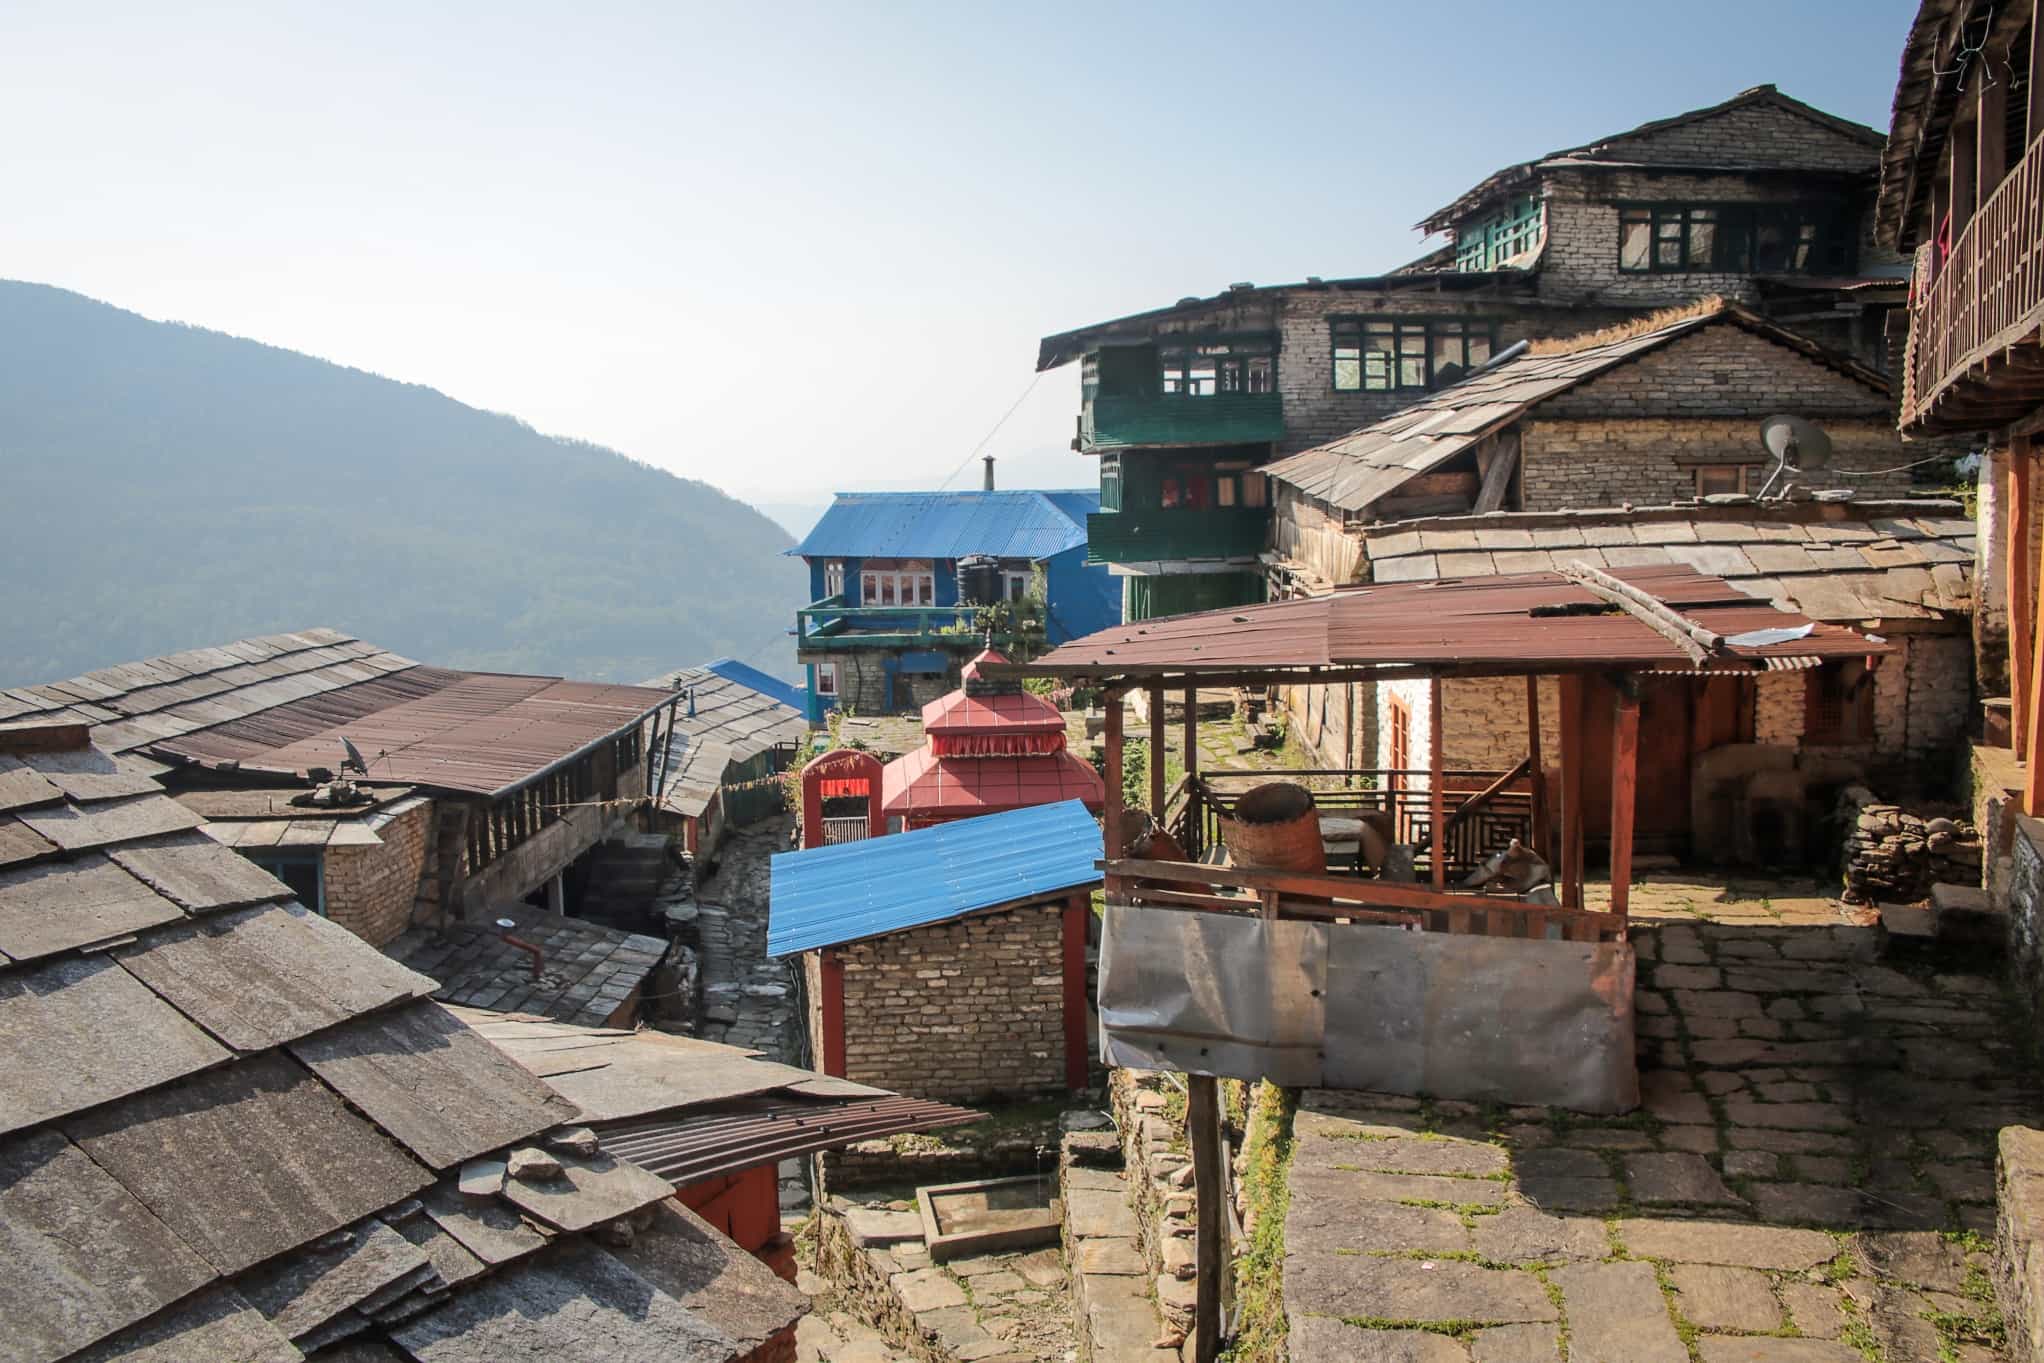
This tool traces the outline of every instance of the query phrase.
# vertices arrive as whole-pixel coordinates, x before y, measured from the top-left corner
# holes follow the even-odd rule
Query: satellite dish
[[[1760,430],[1762,444],[1783,463],[1799,470],[1822,469],[1828,462],[1831,451],[1831,441],[1822,429],[1807,419],[1791,414],[1777,414],[1763,420]]]
[[[346,754],[346,760],[343,766],[344,770],[351,768],[366,776],[368,772],[366,761],[353,743],[344,736],[340,739]]]
[[[1816,424],[1794,414],[1776,414],[1763,419],[1760,430],[1762,444],[1776,457],[1776,465],[1759,494],[1759,499],[1765,499],[1785,472],[1799,472],[1821,468],[1828,462],[1831,451],[1831,440]]]

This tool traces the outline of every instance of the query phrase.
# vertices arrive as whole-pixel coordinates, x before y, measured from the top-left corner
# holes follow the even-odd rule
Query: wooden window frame
[[[1750,274],[1849,274],[1857,268],[1857,243],[1854,219],[1847,209],[1804,201],[1734,202],[1715,201],[1659,202],[1619,202],[1618,206],[1617,255],[1619,273],[1632,275],[1701,273]],[[1628,230],[1641,224],[1647,229],[1645,262],[1627,263]],[[1762,262],[1762,233],[1772,230],[1784,234],[1775,249],[1787,250],[1789,260]],[[1699,228],[1709,227],[1708,247],[1699,247]],[[1662,244],[1673,245],[1672,260],[1663,260]]]
[[[1731,493],[1751,495],[1764,483],[1764,465],[1759,463],[1742,463],[1698,463],[1690,466],[1696,495],[1700,498],[1709,495],[1720,495]],[[1737,488],[1707,491],[1704,486],[1705,474],[1729,470],[1738,473],[1738,484]]]
[[[838,664],[834,661],[815,663],[816,695],[821,698],[837,698],[839,694],[839,681]]]
[[[1458,379],[1486,362],[1498,352],[1498,322],[1491,318],[1369,314],[1329,318],[1330,384],[1335,393],[1430,391],[1443,385],[1442,342],[1449,342],[1460,354]],[[1355,382],[1344,383],[1343,362],[1355,365]],[[1389,341],[1390,349],[1372,348],[1372,339]],[[1372,356],[1386,357],[1383,365],[1373,365]]]
[[[1277,392],[1277,338],[1273,335],[1159,337],[1158,342],[1158,393],[1165,398],[1205,399],[1222,396],[1269,395]],[[1195,375],[1210,374],[1210,378],[1196,379]]]
[[[1544,205],[1538,194],[1521,195],[1505,207],[1481,219],[1457,228],[1455,265],[1458,272],[1481,272],[1500,268],[1504,261],[1530,250],[1539,239],[1544,219]]]
[[[1823,664],[1806,672],[1803,746],[1864,746],[1875,742],[1875,676],[1862,662]]]

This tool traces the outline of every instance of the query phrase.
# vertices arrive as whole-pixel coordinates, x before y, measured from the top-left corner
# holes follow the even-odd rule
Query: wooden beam
[[[1445,735],[1442,722],[1442,681],[1437,677],[1430,680],[1429,693],[1430,850],[1429,857],[1432,883],[1436,892],[1444,891],[1446,884],[1446,832],[1444,774]]]
[[[1994,67],[1999,64],[2005,73],[2008,67],[1997,58],[1984,54],[1976,67],[1975,214],[1982,210],[2002,181],[2007,163],[2005,140],[2007,81],[1994,75]]]
[[[1582,715],[1585,680],[1579,675],[1563,675],[1560,680],[1561,805],[1560,835],[1561,899],[1564,908],[1580,909],[1583,853],[1583,750]]]
[[[819,952],[821,1049],[823,1072],[831,1077],[844,1078],[847,1070],[846,1009],[843,960],[835,950],[826,949]]]
[[[1552,863],[1553,851],[1549,844],[1548,812],[1545,774],[1542,761],[1539,695],[1539,676],[1530,674],[1526,679],[1527,691],[1528,759],[1531,801],[1531,828],[1532,846],[1536,854]]]
[[[1110,687],[1103,694],[1105,724],[1103,733],[1105,802],[1103,821],[1104,846],[1110,858],[1119,858],[1126,849],[1126,840],[1123,804],[1124,724],[1122,710],[1123,692]]]
[[[2033,588],[2038,594],[2031,604],[2033,633],[2028,701],[2027,740],[2023,754],[2026,764],[2024,811],[2034,817],[2044,810],[2044,714],[2040,714],[2040,701],[2044,701],[2044,642],[2034,638],[2037,625],[2044,622],[2044,579],[2044,573],[2032,571]]]
[[[1637,798],[1637,761],[1640,705],[1636,695],[1623,689],[1617,691],[1613,761],[1610,872],[1611,912],[1622,917],[1627,915],[1632,862],[1634,815]]]
[[[2007,463],[2006,489],[2008,505],[2005,517],[2006,606],[2009,616],[2009,671],[2012,712],[2012,749],[2019,755],[2028,749],[2030,660],[2035,622],[2032,613],[2032,562],[2029,548],[2032,465],[2029,437],[2013,436],[2004,457]]]
[[[1954,127],[1949,135],[1947,147],[1948,175],[1948,211],[1951,218],[1951,235],[1953,250],[1956,255],[1961,233],[1971,220],[1975,205],[1975,175],[1976,159],[1974,129]]]
[[[1162,680],[1152,682],[1148,688],[1148,702],[1150,710],[1149,761],[1149,813],[1161,824],[1163,813],[1167,756],[1166,692]]]
[[[1472,514],[1484,514],[1502,510],[1520,454],[1519,430],[1514,426],[1498,434],[1489,464],[1484,470],[1478,495],[1472,507]]]
[[[1088,1051],[1086,975],[1086,953],[1089,921],[1091,914],[1090,895],[1075,892],[1066,902],[1062,915],[1062,996],[1066,1086],[1068,1091],[1076,1092],[1088,1086],[1090,1057]]]
[[[1187,1137],[1193,1162],[1195,1199],[1195,1306],[1193,1330],[1193,1363],[1216,1363],[1220,1352],[1222,1331],[1222,1282],[1227,1257],[1225,1209],[1223,1202],[1225,1147],[1221,1132],[1217,1080],[1207,1075],[1187,1075]]]
[[[1198,738],[1198,690],[1196,686],[1188,685],[1184,690],[1184,744],[1183,767],[1188,776],[1196,775],[1199,769]]]
[[[2044,72],[2044,23],[2039,22],[2039,16],[2033,15],[2029,40],[2029,71],[2032,77],[2025,82],[2028,98],[2027,143],[2035,143],[2044,133],[2044,85],[2035,77]]]
[[[1558,565],[1557,572],[1591,594],[1616,606],[1680,648],[1693,664],[1700,664],[1723,650],[1723,637],[1691,620],[1651,594],[1586,564],[1571,562]]]
[[[1446,827],[1451,830],[1457,826],[1467,817],[1479,812],[1514,782],[1528,774],[1531,758],[1522,758],[1516,765],[1493,780],[1482,790],[1461,804],[1448,819]]]

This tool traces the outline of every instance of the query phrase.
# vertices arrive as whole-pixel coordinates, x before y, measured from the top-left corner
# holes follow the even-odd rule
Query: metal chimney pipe
[[[983,490],[991,492],[995,489],[994,456],[990,454],[983,456],[984,471]]]

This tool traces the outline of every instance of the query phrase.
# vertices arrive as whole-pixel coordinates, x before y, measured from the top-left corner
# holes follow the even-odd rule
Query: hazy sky
[[[10,129],[0,211],[0,276],[55,283],[143,313],[248,336],[419,383],[766,501],[813,501],[837,487],[934,484],[949,474],[1030,383],[1038,336],[1227,286],[1381,272],[1419,253],[1410,224],[1497,167],[1769,83],[1833,113],[1884,128],[1912,0],[1767,0],[1158,5],[413,5],[354,0],[345,5],[0,5],[0,125]],[[1077,407],[1075,366],[1045,375],[992,445],[1012,484],[1088,485],[1092,463],[1066,451]]]

